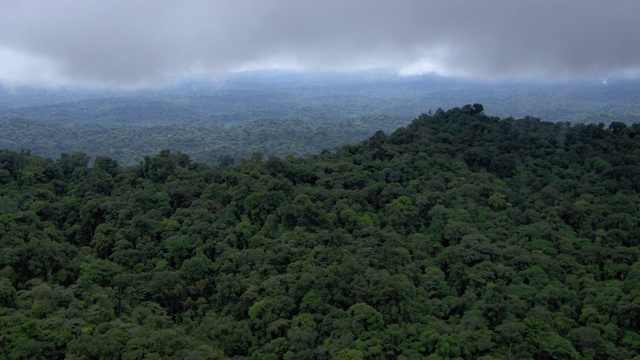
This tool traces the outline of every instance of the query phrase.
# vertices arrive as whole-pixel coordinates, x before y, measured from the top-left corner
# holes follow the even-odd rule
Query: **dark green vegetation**
[[[137,165],[147,154],[156,154],[162,149],[185,152],[192,160],[212,164],[221,156],[232,156],[237,159],[249,157],[253,152],[260,152],[267,156],[304,156],[363,140],[380,129],[388,133],[407,123],[419,112],[440,107],[450,107],[479,100],[499,116],[517,116],[536,115],[548,121],[581,123],[640,122],[640,110],[637,105],[640,80],[612,80],[609,85],[593,82],[542,84],[528,82],[508,83],[491,83],[455,80],[433,76],[405,78],[377,72],[350,75],[271,73],[250,72],[233,75],[217,86],[195,81],[164,89],[119,91],[58,89],[54,90],[0,88],[0,147],[17,151],[30,150],[32,154],[55,159],[62,153],[84,152],[91,157],[107,156],[116,160],[122,165]]]
[[[380,131],[362,143],[303,159],[254,156],[236,165],[226,160],[216,167],[193,162],[184,154],[165,151],[125,169],[109,158],[97,157],[90,168],[85,154],[62,155],[56,162],[12,151],[0,151],[0,359],[155,359],[159,358],[314,359],[476,358],[491,359],[625,359],[640,355],[640,135],[640,126],[614,122],[607,126],[541,122],[538,118],[508,119],[485,116],[479,104],[421,116],[388,136]]]
[[[82,152],[92,157],[105,156],[116,160],[123,165],[138,165],[146,154],[156,154],[161,150],[168,147],[173,151],[179,151],[189,155],[195,161],[213,164],[221,157],[231,156],[235,160],[248,157],[257,152],[269,155],[285,156],[292,154],[298,156],[306,156],[328,150],[364,139],[380,129],[391,131],[411,121],[409,116],[376,116],[372,115],[331,122],[314,122],[303,120],[256,120],[252,122],[228,127],[187,124],[139,126],[86,124],[82,125],[65,124],[61,125],[48,122],[22,119],[0,122],[3,134],[0,140],[0,147],[11,149],[27,149],[32,153],[45,157],[56,158],[62,153]]]

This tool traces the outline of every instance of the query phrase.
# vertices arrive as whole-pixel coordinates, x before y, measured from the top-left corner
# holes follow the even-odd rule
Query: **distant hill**
[[[119,91],[115,90],[0,88],[0,147],[18,151],[29,149],[34,154],[54,158],[61,153],[84,152],[92,157],[109,156],[126,165],[137,164],[145,154],[153,154],[164,148],[187,153],[195,160],[213,164],[221,155],[239,159],[261,151],[265,156],[306,155],[365,139],[379,129],[389,133],[426,109],[433,111],[463,103],[481,102],[496,116],[524,117],[533,114],[546,121],[566,121],[582,123],[640,122],[640,112],[637,101],[640,90],[640,81],[612,80],[606,85],[598,82],[562,83],[555,84],[526,82],[496,83],[466,81],[432,76],[402,78],[385,72],[364,72],[353,74],[316,74],[281,72],[248,72],[236,74],[216,83],[191,80],[166,88]]]
[[[600,82],[539,83],[531,82],[484,82],[428,76],[405,78],[386,73],[366,72],[351,74],[307,74],[280,72],[250,72],[237,74],[217,83],[189,80],[172,87],[123,91],[79,89],[36,89],[30,88],[4,89],[0,87],[0,119],[23,118],[63,123],[83,124],[87,123],[139,125],[193,124],[206,125],[231,125],[266,119],[296,118],[312,121],[340,121],[351,117],[376,114],[411,116],[427,109],[448,108],[464,102],[481,102],[498,116],[522,117],[533,114],[548,121],[563,121],[593,123],[619,121],[630,123],[640,121],[640,112],[636,105],[640,89],[640,80],[611,80],[606,85]]]

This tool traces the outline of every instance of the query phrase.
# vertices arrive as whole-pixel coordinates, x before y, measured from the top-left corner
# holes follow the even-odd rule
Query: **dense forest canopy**
[[[605,125],[544,122],[537,118],[500,118],[486,115],[481,104],[424,114],[388,135],[380,131],[363,142],[305,158],[252,155],[237,163],[227,159],[216,166],[195,162],[185,153],[164,150],[126,168],[108,156],[90,159],[85,153],[62,154],[56,161],[21,152],[0,150],[0,358],[15,359],[225,359],[474,359],[625,359],[640,356],[640,125],[615,122]]]
[[[18,151],[28,149],[32,154],[55,159],[62,153],[84,152],[92,157],[105,156],[116,160],[123,165],[135,165],[141,162],[146,154],[155,154],[169,145],[172,151],[183,152],[195,161],[214,165],[220,157],[232,157],[235,161],[249,157],[257,151],[268,156],[308,156],[326,150],[331,150],[349,143],[354,143],[366,138],[377,130],[392,131],[410,121],[410,116],[370,115],[329,122],[316,122],[299,119],[262,119],[243,124],[228,126],[181,124],[138,126],[87,124],[80,125],[51,123],[44,121],[17,119],[0,122],[3,132],[0,142],[0,146]]]

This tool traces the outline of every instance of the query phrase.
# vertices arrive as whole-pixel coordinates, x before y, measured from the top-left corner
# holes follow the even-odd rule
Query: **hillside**
[[[424,114],[387,136],[382,130],[361,143],[307,157],[264,157],[258,152],[236,164],[226,160],[215,166],[194,162],[183,153],[164,150],[128,168],[105,156],[90,160],[83,153],[64,154],[57,161],[5,150],[0,152],[0,359],[142,359],[159,358],[228,359],[472,359],[625,359],[640,356],[640,135],[640,124],[613,122],[609,125],[550,123],[531,117],[519,119],[487,116],[481,104]]]

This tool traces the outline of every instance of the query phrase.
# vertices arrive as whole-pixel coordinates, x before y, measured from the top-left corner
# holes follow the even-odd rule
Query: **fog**
[[[607,78],[613,76],[638,76],[640,72],[640,2],[632,0],[609,1],[589,0],[540,1],[472,0],[427,1],[423,0],[334,0],[312,1],[289,0],[149,1],[7,1],[0,1],[0,82],[5,84],[46,86],[71,85],[107,87],[150,86],[166,84],[188,77],[217,80],[234,71],[277,68],[304,71],[348,71],[377,68],[392,69],[403,76],[431,73],[494,80],[517,78],[542,79]]]

